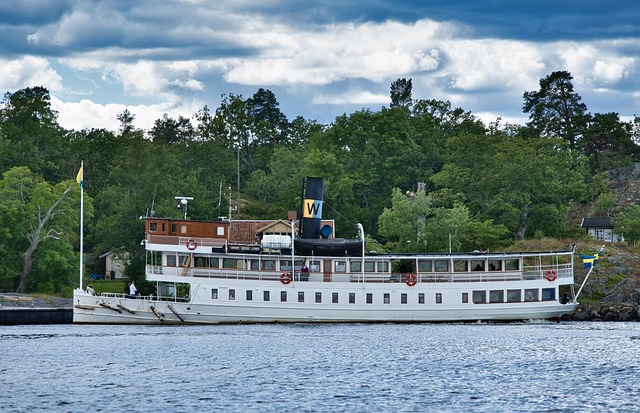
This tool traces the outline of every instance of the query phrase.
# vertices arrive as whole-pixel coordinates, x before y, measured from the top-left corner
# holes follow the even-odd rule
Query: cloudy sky
[[[538,89],[539,79],[557,70],[569,70],[574,77],[574,86],[591,112],[618,112],[623,119],[631,120],[640,101],[640,4],[635,0],[582,1],[444,0],[407,1],[403,0],[309,0],[1,0],[0,5],[0,89],[2,93],[40,85],[48,87],[62,127],[74,129],[101,127],[118,130],[117,114],[128,108],[136,117],[135,127],[149,129],[162,115],[190,117],[205,105],[215,110],[224,94],[239,94],[248,99],[260,87],[272,90],[289,120],[299,115],[328,125],[336,116],[368,107],[375,111],[389,104],[389,85],[395,78],[413,78],[413,98],[448,100],[488,122],[500,117],[506,121],[524,123],[528,117],[521,112],[523,91]]]

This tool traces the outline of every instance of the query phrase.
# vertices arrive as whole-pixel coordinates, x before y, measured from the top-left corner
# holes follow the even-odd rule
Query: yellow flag
[[[77,175],[76,180],[78,183],[82,183],[83,179],[83,166],[81,166],[79,170]]]

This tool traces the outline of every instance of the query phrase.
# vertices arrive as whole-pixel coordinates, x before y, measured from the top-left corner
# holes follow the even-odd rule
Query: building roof
[[[610,217],[586,217],[582,219],[581,228],[613,228]]]

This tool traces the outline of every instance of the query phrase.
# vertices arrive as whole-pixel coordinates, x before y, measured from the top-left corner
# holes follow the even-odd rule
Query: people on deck
[[[88,285],[87,288],[87,293],[88,293],[94,296],[96,295],[96,291],[95,290],[92,286],[93,285]]]
[[[302,281],[308,281],[309,279],[309,269],[304,262],[301,268],[300,279]]]
[[[130,298],[134,298],[138,293],[138,291],[135,285],[135,281],[131,281],[130,285],[129,286],[129,294]]]

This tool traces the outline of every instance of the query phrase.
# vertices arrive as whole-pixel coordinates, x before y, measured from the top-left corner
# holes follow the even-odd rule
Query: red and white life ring
[[[189,239],[186,243],[187,248],[190,250],[194,250],[197,246],[197,242],[195,240],[191,239]]]
[[[279,278],[281,283],[286,285],[287,284],[288,284],[292,281],[292,277],[290,273],[282,273]]]
[[[556,272],[553,270],[548,270],[545,274],[545,278],[550,282],[552,282],[556,280],[557,276]]]
[[[409,286],[415,286],[417,282],[417,276],[414,274],[408,274],[405,279],[406,284]]]

